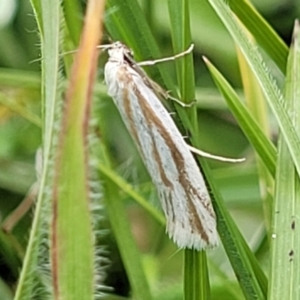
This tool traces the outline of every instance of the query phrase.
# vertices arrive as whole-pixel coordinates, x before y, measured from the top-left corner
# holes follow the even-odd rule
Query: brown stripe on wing
[[[141,150],[141,144],[134,122],[132,109],[128,95],[128,89],[125,87],[123,90],[123,97],[122,97],[125,110],[130,125],[131,131]],[[173,184],[169,181],[166,175],[162,166],[162,163],[157,149],[155,143],[153,143],[153,153],[158,166],[160,175],[162,180],[165,185],[171,188],[173,188]],[[122,66],[119,70],[118,75],[119,80],[125,83],[125,86],[131,86],[133,82],[132,79],[132,75],[127,72],[127,68],[126,66]],[[133,85],[134,90],[136,93],[136,89],[137,90],[135,85]],[[151,132],[149,129],[149,134],[151,134]],[[144,155],[143,152],[142,155]]]
[[[173,190],[174,188],[173,184],[168,178],[164,170],[160,155],[157,149],[155,141],[151,132],[150,130],[149,133],[151,135],[152,141],[152,150],[154,157],[159,169],[160,178],[162,179],[164,185],[168,187]],[[169,217],[172,217],[172,221],[175,222],[175,217],[174,208],[172,205],[172,200],[170,196],[170,191],[168,194],[162,195],[164,196],[163,199],[166,199],[165,204],[166,208],[166,212]]]
[[[133,137],[138,145],[139,148],[141,148],[141,144],[134,122],[133,118],[134,120],[132,109],[130,102],[129,95],[128,97],[129,92],[127,87],[129,87],[131,83],[132,80],[130,75],[128,74],[126,66],[122,66],[118,71],[117,75],[119,80],[124,83],[123,93],[122,97],[124,109],[129,123],[131,134],[132,132]]]
[[[137,143],[141,153],[144,159],[145,159],[140,140],[134,123],[134,119],[132,109],[128,95],[129,92],[127,87],[132,87],[136,92],[136,86],[131,84],[133,83],[131,74],[127,71],[128,66],[121,66],[119,70],[117,75],[119,80],[124,83],[125,88],[124,88],[122,97],[123,101],[124,108],[129,122],[130,130],[134,138]],[[158,151],[156,147],[154,140],[152,136],[152,151],[154,156],[154,160],[155,160],[158,167],[158,171],[163,184],[173,190],[173,184],[169,181],[162,165],[161,159]],[[168,216],[174,221],[174,216],[175,218],[173,207],[171,202],[170,193],[166,194],[162,195],[161,194],[162,198],[166,200],[165,205]],[[151,132],[149,129],[149,133],[151,136]]]
[[[137,87],[134,87],[139,103],[149,127],[154,125],[159,131],[166,143],[169,148],[177,169],[179,176],[179,180],[180,184],[184,187],[187,197],[187,202],[189,213],[189,221],[192,229],[195,228],[195,231],[199,233],[202,239],[208,243],[209,243],[209,239],[208,235],[205,230],[201,220],[197,212],[195,205],[191,199],[194,194],[201,202],[211,216],[216,217],[210,205],[209,199],[203,199],[199,192],[191,183],[187,178],[186,166],[182,155],[179,150],[178,150],[169,133],[162,123],[162,122],[156,115],[150,106]],[[153,145],[155,145],[155,140],[152,136],[153,141]]]
[[[124,108],[128,119],[131,132],[140,149],[142,149],[141,143],[134,123],[134,119],[132,109],[128,95],[129,92],[127,87],[130,87],[132,84],[132,77],[127,70],[127,66],[122,66],[119,70],[117,75],[119,80],[125,84],[125,88],[124,88],[122,97],[123,101]],[[152,138],[152,151],[154,156],[154,160],[156,161],[158,168],[160,177],[164,185],[172,189],[173,189],[173,184],[169,180],[166,175],[164,171],[159,153],[154,142],[153,137]],[[166,210],[172,214],[172,218],[174,219],[174,212],[171,203],[170,195],[164,195],[164,199],[170,199],[165,203],[166,207]],[[136,91],[136,86],[133,85],[134,91]],[[143,152],[140,153],[144,156]],[[149,135],[151,132],[149,129]]]

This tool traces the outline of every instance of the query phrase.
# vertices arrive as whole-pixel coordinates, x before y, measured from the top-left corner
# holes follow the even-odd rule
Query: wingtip
[[[212,232],[209,233],[209,241],[204,240],[198,233],[192,232],[183,228],[179,228],[178,226],[174,226],[172,231],[168,230],[168,232],[169,236],[180,249],[193,249],[198,251],[216,248],[219,244],[218,236],[216,230]]]

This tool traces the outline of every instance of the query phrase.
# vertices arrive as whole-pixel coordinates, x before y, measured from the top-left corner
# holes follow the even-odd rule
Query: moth
[[[216,218],[208,191],[201,173],[191,152],[191,147],[187,145],[170,115],[161,102],[157,93],[157,85],[150,80],[140,66],[144,63],[135,63],[132,51],[119,41],[107,46],[109,58],[105,66],[105,78],[108,95],[112,97],[128,130],[133,138],[140,152],[145,165],[157,190],[166,219],[166,230],[170,238],[181,248],[191,248],[199,250],[218,246],[218,237],[216,227]]]

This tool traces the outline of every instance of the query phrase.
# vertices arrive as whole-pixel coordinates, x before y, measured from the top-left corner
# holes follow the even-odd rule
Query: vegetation
[[[255,1],[256,8],[245,0],[167,1],[107,0],[105,12],[101,12],[102,1],[90,0],[14,1],[1,1],[7,4],[0,13],[0,174],[0,300],[53,299],[184,299],[299,299],[299,279],[300,237],[298,233],[300,189],[299,97],[300,93],[300,26],[295,20],[300,11],[300,4],[296,1]],[[244,163],[232,164],[196,157],[209,188],[217,217],[220,247],[205,251],[179,250],[165,233],[165,221],[155,189],[135,147],[106,91],[103,81],[103,67],[108,55],[103,51],[97,61],[95,46],[100,39],[104,43],[120,40],[132,48],[137,61],[169,56],[187,49],[191,43],[195,44],[193,54],[177,60],[145,68],[149,76],[177,98],[188,104],[196,99],[195,105],[185,109],[171,100],[165,102],[181,132],[194,147],[225,157],[246,158]]]

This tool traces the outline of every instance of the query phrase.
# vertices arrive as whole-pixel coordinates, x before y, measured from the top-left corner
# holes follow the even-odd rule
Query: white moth
[[[157,189],[167,221],[166,229],[169,235],[180,248],[193,248],[199,250],[215,246],[219,243],[216,227],[216,219],[209,194],[202,175],[190,151],[190,147],[186,143],[169,114],[162,104],[154,90],[153,82],[148,78],[138,64],[133,60],[132,53],[124,44],[117,42],[108,46],[109,59],[105,66],[105,79],[109,94],[113,99],[127,128],[131,134],[139,149],[144,162]]]

